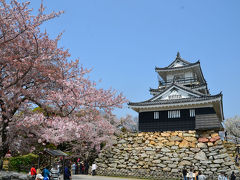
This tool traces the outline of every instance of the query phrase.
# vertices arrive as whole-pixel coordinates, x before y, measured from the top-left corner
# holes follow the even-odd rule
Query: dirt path
[[[110,177],[99,176],[83,175],[73,175],[72,178],[72,180],[139,180],[141,179],[126,178]]]

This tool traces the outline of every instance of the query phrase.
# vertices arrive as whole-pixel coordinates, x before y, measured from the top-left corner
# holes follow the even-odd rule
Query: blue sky
[[[221,0],[190,0],[90,0],[43,0],[48,11],[56,10],[54,11],[64,10],[65,12],[62,16],[46,23],[42,28],[47,30],[51,37],[56,37],[57,33],[64,32],[60,45],[70,50],[73,59],[79,57],[81,62],[85,67],[92,68],[91,79],[98,80],[102,80],[100,87],[107,88],[111,87],[124,94],[129,100],[135,102],[150,99],[149,88],[157,88],[157,74],[154,70],[155,66],[164,67],[170,64],[175,58],[178,50],[184,59],[190,62],[195,62],[200,59],[202,69],[211,94],[216,94],[222,91],[223,95],[224,113],[226,118],[239,114],[240,100],[240,13],[240,0],[234,0],[229,1]],[[128,113],[137,116],[137,113],[126,107],[124,109],[115,111],[118,116],[126,115]],[[39,7],[41,0],[31,0],[31,6],[35,9]]]

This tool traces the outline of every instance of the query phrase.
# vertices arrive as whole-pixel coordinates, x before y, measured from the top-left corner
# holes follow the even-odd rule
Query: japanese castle
[[[191,63],[181,58],[178,51],[176,58],[169,66],[162,68],[156,67],[155,70],[158,74],[159,78],[159,85],[157,89],[150,89],[150,94],[154,96],[150,99],[142,102],[129,102],[128,106],[139,113],[139,131],[145,132],[164,131],[189,130],[207,130],[211,129],[216,130],[220,130],[223,128],[221,122],[224,120],[222,98],[222,93],[211,95],[208,89],[206,80],[203,75],[199,61]]]

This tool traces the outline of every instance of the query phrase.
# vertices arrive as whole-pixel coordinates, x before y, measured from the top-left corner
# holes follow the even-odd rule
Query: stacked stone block
[[[118,175],[126,175],[133,176],[134,172],[141,172],[144,174],[169,174],[175,177],[179,176],[184,166],[188,169],[192,168],[198,170],[200,170],[205,174],[209,176],[216,175],[223,171],[229,174],[233,171],[239,173],[238,169],[235,165],[233,161],[229,156],[218,133],[213,131],[195,132],[197,131],[176,131],[172,132],[167,132],[129,133],[123,134],[114,138],[113,147],[101,151],[96,161],[99,167],[98,171],[102,174],[109,175],[114,172]]]

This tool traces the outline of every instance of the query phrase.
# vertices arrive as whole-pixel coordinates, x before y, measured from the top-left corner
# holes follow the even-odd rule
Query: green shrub
[[[21,172],[29,172],[32,165],[37,165],[38,159],[38,155],[37,155],[30,153],[31,154],[24,155],[22,156],[12,157],[8,160],[10,160],[9,165],[9,170]]]
[[[121,131],[125,133],[127,132],[127,129],[124,127],[123,128],[122,126]]]

